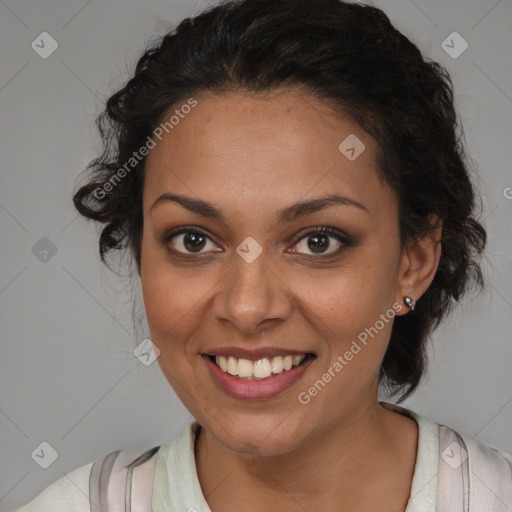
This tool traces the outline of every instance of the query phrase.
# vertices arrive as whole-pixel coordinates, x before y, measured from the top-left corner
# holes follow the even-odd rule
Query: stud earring
[[[414,310],[416,305],[416,301],[411,298],[412,297],[407,296],[403,298],[404,303],[412,310],[410,311]]]

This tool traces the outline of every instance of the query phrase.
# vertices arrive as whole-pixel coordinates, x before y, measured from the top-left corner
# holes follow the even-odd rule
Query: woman
[[[478,258],[485,246],[486,232],[475,216],[475,196],[459,135],[449,74],[440,66],[424,59],[416,46],[394,28],[380,9],[336,0],[246,0],[224,3],[182,23],[140,58],[133,78],[109,100],[99,123],[105,144],[104,153],[91,164],[88,179],[73,197],[81,214],[105,224],[99,240],[102,261],[108,251],[128,247],[140,277],[148,323],[160,368],[195,420],[178,439],[139,455],[113,452],[54,483],[19,511],[154,510],[222,511],[293,510],[425,512],[469,510],[506,511],[512,506],[512,455],[468,439],[399,405],[378,401],[379,384],[400,401],[414,393],[426,369],[425,346],[428,337],[472,284],[483,284]]]

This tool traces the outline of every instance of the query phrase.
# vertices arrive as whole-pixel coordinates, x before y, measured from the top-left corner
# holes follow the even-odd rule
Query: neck
[[[415,421],[379,406],[376,400],[360,407],[345,420],[324,429],[297,450],[281,455],[260,457],[242,456],[224,448],[206,431],[202,428],[196,443],[196,462],[200,483],[212,511],[236,509],[241,512],[265,509],[269,510],[278,509],[295,510],[299,503],[308,510],[332,510],[333,503],[344,504],[349,509],[357,510],[377,499],[376,503],[382,503],[383,494],[394,493],[393,502],[405,506],[410,490],[416,456],[418,431]],[[401,495],[397,496],[397,481]]]

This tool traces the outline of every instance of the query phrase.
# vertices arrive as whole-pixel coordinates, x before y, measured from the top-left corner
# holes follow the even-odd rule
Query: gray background
[[[14,510],[70,471],[118,448],[144,449],[169,441],[192,419],[175,396],[156,363],[145,367],[133,354],[134,347],[149,336],[146,325],[135,329],[130,298],[140,292],[125,276],[120,278],[98,263],[96,227],[78,217],[70,201],[75,178],[100,149],[93,121],[109,94],[122,84],[146,45],[187,16],[193,15],[207,5],[204,1],[168,0],[89,0],[0,0],[0,224],[1,228],[0,319],[2,341],[0,363],[0,509]],[[480,175],[485,220],[490,238],[486,267],[489,283],[486,292],[470,299],[435,336],[429,376],[419,391],[404,404],[429,418],[505,450],[512,451],[512,262],[511,258],[512,180],[512,4],[510,0],[380,0],[372,3],[384,9],[398,28],[415,41],[426,55],[447,66],[454,80],[457,104],[465,129],[468,148]],[[467,50],[456,59],[448,55],[440,44],[455,30],[470,44]],[[46,30],[60,45],[52,55],[43,60],[30,46]],[[45,440],[59,453],[50,468],[42,469],[30,455]],[[49,238],[58,252],[41,253],[48,243]],[[136,311],[143,307],[139,298]]]

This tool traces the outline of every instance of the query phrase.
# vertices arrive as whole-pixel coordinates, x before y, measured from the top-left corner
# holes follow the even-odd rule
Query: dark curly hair
[[[425,237],[432,229],[432,214],[442,221],[442,254],[436,275],[414,311],[394,319],[390,342],[381,366],[379,380],[401,402],[415,390],[426,370],[426,342],[431,333],[471,285],[483,286],[483,274],[478,258],[486,245],[486,230],[475,218],[475,191],[471,182],[468,159],[463,146],[463,134],[454,105],[452,83],[448,72],[437,63],[423,57],[419,49],[392,25],[386,14],[378,8],[336,0],[242,0],[224,2],[182,22],[141,56],[131,80],[108,99],[105,110],[96,119],[104,145],[103,155],[89,163],[86,181],[73,196],[75,207],[83,216],[105,224],[98,242],[102,262],[108,250],[128,248],[139,273],[143,219],[142,200],[145,159],[136,152],[146,144],[166,115],[176,106],[203,92],[239,90],[263,93],[286,87],[299,87],[334,107],[355,121],[376,140],[378,147],[378,164],[383,178],[397,194],[399,205],[399,224],[402,247],[409,239]]]

